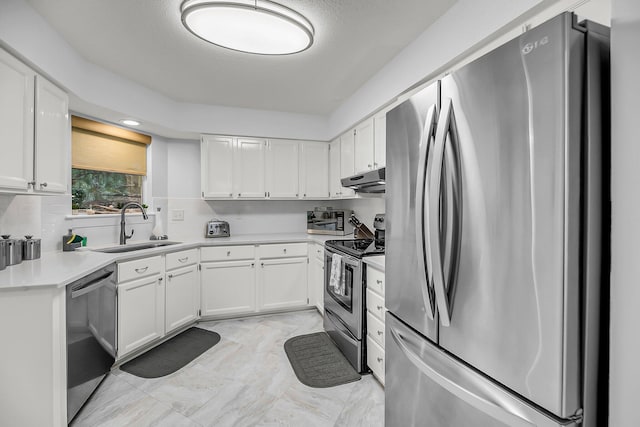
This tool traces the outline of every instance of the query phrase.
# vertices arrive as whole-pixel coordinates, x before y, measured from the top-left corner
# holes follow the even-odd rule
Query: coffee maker
[[[374,223],[374,227],[375,231],[374,232],[375,246],[378,248],[385,248],[385,213],[375,214]]]

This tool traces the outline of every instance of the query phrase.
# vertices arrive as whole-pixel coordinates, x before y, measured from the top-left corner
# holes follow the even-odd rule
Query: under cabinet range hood
[[[341,179],[342,186],[354,189],[356,192],[369,193],[385,193],[385,167],[373,170]]]

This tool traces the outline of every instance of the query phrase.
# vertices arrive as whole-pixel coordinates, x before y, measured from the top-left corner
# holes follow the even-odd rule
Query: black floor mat
[[[322,388],[331,387],[359,380],[362,378],[344,356],[325,332],[298,336],[285,341],[284,348],[293,369],[298,379],[304,384],[311,387]]]
[[[192,327],[158,346],[119,367],[120,369],[133,375],[144,378],[156,378],[168,375],[175,372],[186,365],[219,342],[221,338],[218,333],[198,328]]]

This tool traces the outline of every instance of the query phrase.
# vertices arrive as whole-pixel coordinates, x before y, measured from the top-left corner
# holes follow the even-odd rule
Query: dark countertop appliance
[[[312,234],[318,234],[342,236],[353,234],[354,230],[353,225],[349,223],[349,219],[353,212],[350,210],[344,210],[334,209],[330,207],[317,207],[311,211],[307,211],[307,233]]]

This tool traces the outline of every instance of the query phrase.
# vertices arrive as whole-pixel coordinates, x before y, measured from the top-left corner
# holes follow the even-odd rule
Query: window
[[[144,178],[146,174],[146,149],[151,141],[151,137],[124,129],[82,118],[73,116],[72,121],[72,210],[90,210],[90,213],[117,213],[124,204],[131,201],[142,203],[143,198],[142,191]]]

